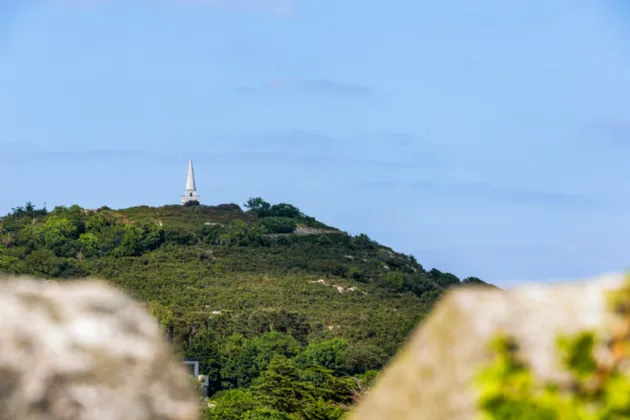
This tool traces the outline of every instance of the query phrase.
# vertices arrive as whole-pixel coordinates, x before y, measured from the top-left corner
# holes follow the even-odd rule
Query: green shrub
[[[174,244],[188,246],[193,245],[197,243],[197,238],[194,233],[188,231],[184,229],[169,226],[164,228],[164,242]]]
[[[315,341],[311,342],[302,353],[297,356],[295,360],[296,365],[302,368],[306,368],[312,366],[320,366],[339,374],[346,370],[343,358],[345,352],[349,347],[349,343],[345,340],[338,338],[332,338],[334,339],[319,342]]]
[[[242,211],[241,207],[237,204],[233,203],[228,203],[230,204],[220,204],[215,207],[218,209],[228,211],[242,212]]]
[[[264,228],[266,233],[271,234],[285,234],[294,232],[297,227],[295,220],[287,217],[266,217],[261,220],[261,224]]]

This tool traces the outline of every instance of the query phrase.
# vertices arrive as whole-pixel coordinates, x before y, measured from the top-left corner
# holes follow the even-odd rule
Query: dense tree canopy
[[[0,219],[0,272],[59,279],[87,276],[101,277],[115,283],[146,304],[182,357],[200,360],[201,373],[210,377],[209,396],[217,405],[204,411],[205,419],[293,420],[310,419],[337,419],[361,397],[373,379],[406,338],[407,334],[428,312],[445,289],[465,284],[486,284],[474,276],[461,281],[455,275],[434,269],[427,271],[411,256],[397,253],[364,235],[352,236],[319,222],[288,203],[271,204],[258,197],[247,201],[244,212],[236,203],[217,206],[194,205],[153,208],[142,206],[117,211],[104,207],[91,211],[76,206],[55,208],[49,212],[28,203]],[[300,227],[302,234],[293,234]]]

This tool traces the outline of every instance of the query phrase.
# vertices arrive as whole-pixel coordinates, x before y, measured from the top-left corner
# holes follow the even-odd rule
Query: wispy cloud
[[[17,150],[6,150],[0,150],[0,165],[13,165],[18,166],[26,164],[54,164],[74,162],[79,163],[97,160],[108,160],[137,159],[141,157],[151,156],[150,152],[139,150],[96,150],[62,151],[29,150],[25,149]]]
[[[394,132],[386,132],[381,135],[381,137],[386,139],[390,141],[394,144],[401,147],[407,147],[413,145],[419,141],[416,135],[410,133]]]
[[[604,143],[630,146],[630,120],[618,120],[612,119],[605,121],[599,121],[593,122],[585,126],[584,133],[590,139],[601,144]]]
[[[25,147],[30,147],[34,146],[34,144],[30,142],[20,141],[14,141],[9,140],[5,141],[0,141],[0,150],[3,149],[21,149]]]
[[[284,18],[291,17],[295,14],[296,8],[294,0],[168,0],[172,3],[179,2],[190,5],[218,7],[225,9],[237,11],[265,13]]]
[[[359,84],[343,83],[327,80],[300,80],[294,81],[293,85],[302,90],[309,92],[316,92],[339,95],[359,96],[368,97],[373,95],[372,90],[368,87]]]
[[[349,157],[343,155],[321,154],[288,153],[276,152],[236,152],[214,153],[192,153],[186,154],[194,156],[199,161],[211,164],[226,163],[238,165],[242,165],[246,164],[250,166],[275,167],[281,166],[318,167],[324,170],[329,170],[332,168],[343,168],[346,170],[351,167],[360,167],[386,169],[395,169],[414,168],[419,166],[414,162],[399,160],[373,159],[363,158],[365,159]]]
[[[158,164],[175,165],[187,162],[191,157],[200,164],[214,165],[219,164],[227,164],[235,166],[243,165],[274,168],[281,167],[316,167],[326,169],[334,167],[360,167],[390,169],[412,168],[417,166],[415,162],[392,159],[364,158],[350,157],[342,154],[309,152],[303,147],[294,150],[287,148],[284,152],[277,149],[268,151],[263,150],[210,152],[190,150],[185,152],[173,151],[127,150],[87,150],[65,151],[0,150],[0,166],[46,165],[77,164],[105,162],[114,164],[121,163],[135,163],[150,162]]]
[[[330,163],[351,162],[395,162],[406,168],[414,168],[424,170],[435,170],[445,165],[444,159],[428,148],[413,134],[401,132],[369,133],[335,135],[308,129],[297,129],[278,130],[227,135],[223,134],[212,139],[212,152],[216,153],[229,152],[249,152],[278,153],[282,154],[319,157],[324,156],[332,156],[336,158]]]
[[[340,82],[330,80],[312,79],[278,78],[258,87],[246,86],[238,88],[237,92],[245,94],[251,94],[287,90],[291,90],[299,92],[332,95],[337,96],[360,97],[368,98],[374,96],[373,90],[369,87],[360,84]]]
[[[423,180],[416,181],[382,181],[362,183],[358,187],[365,188],[405,188],[420,191],[431,194],[473,198],[478,198],[508,202],[514,204],[533,205],[571,205],[594,206],[605,204],[606,200],[605,196],[598,195],[576,194],[561,192],[534,190],[518,187],[504,187],[483,183],[445,183]]]
[[[175,147],[171,141],[159,138],[150,149],[127,148],[97,149],[85,149],[79,146],[68,146],[63,150],[52,150],[42,144],[12,141],[0,141],[0,165],[13,166],[36,164],[64,164],[70,162],[154,162],[166,164],[176,164],[189,159],[202,159],[210,164],[231,162],[238,166],[243,162],[261,167],[277,165],[288,166],[300,164],[325,168],[327,164],[336,167],[365,167],[398,169],[411,168],[426,170],[444,164],[443,160],[423,148],[414,135],[407,133],[367,133],[341,136],[304,128],[295,128],[286,130],[253,131],[241,133],[219,133],[180,138]]]
[[[275,152],[279,151],[306,154],[326,154],[335,153],[339,144],[338,140],[330,136],[310,130],[296,129],[246,135],[224,137],[224,142],[227,150],[234,151]]]
[[[163,0],[155,2],[162,5],[209,6],[237,12],[251,12],[269,14],[277,17],[286,18],[294,16],[296,9],[295,0]],[[57,4],[65,6],[75,6],[80,7],[129,2],[132,0],[52,0]]]

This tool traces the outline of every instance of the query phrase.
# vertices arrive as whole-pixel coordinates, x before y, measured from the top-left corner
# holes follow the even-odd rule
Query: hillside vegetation
[[[185,206],[137,207],[120,210],[106,208],[88,211],[77,206],[57,207],[50,212],[27,203],[0,219],[0,273],[27,274],[49,279],[65,279],[90,276],[109,280],[148,305],[181,356],[201,360],[202,373],[210,376],[210,395],[217,407],[203,410],[206,419],[338,419],[364,393],[374,377],[446,289],[468,283],[485,284],[474,276],[463,280],[435,269],[427,271],[412,256],[395,252],[363,235],[352,236],[306,215],[290,204],[270,204],[260,198],[249,199],[245,211],[235,204],[203,206],[194,202]]]

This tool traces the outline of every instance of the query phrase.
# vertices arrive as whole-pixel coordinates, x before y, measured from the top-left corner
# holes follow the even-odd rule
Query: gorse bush
[[[245,212],[237,204],[150,207],[141,206],[120,210],[106,208],[88,211],[77,206],[37,209],[30,203],[0,218],[0,272],[61,279],[91,276],[107,279],[145,303],[180,356],[200,361],[201,374],[209,376],[209,394],[217,406],[203,411],[206,419],[337,419],[364,394],[376,375],[447,287],[462,284],[455,276],[435,270],[427,272],[413,257],[397,253],[364,235],[351,236],[318,221],[289,203],[272,204],[258,198],[247,201]],[[297,228],[309,228],[292,235]]]

